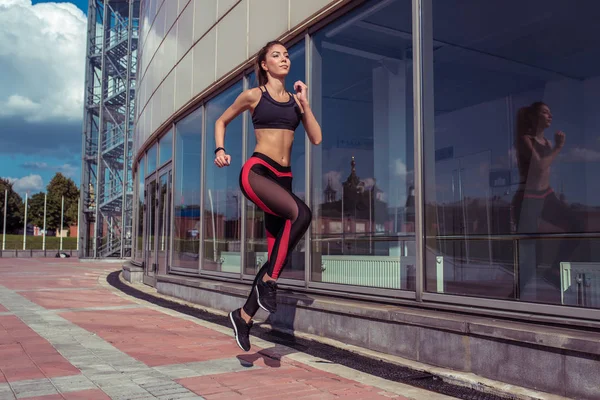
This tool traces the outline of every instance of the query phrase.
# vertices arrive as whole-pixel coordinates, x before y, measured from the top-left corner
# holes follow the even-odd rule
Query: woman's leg
[[[552,193],[545,198],[542,213],[542,218],[567,233],[579,233],[584,231],[585,227],[583,221],[578,218],[567,205],[557,197],[555,193]],[[578,239],[560,239],[560,242],[555,260],[552,264],[550,272],[547,276],[547,280],[556,287],[560,287],[560,263],[572,261],[573,254],[580,243]]]
[[[266,213],[266,222],[269,257],[268,261],[259,272],[256,277],[249,297],[244,307],[244,312],[251,317],[257,312],[259,306],[270,312],[276,311],[276,300],[275,296],[276,286],[273,281],[277,279],[287,262],[292,251],[307,230],[312,218],[310,210],[306,204],[281,184],[270,177],[250,169],[246,177],[242,179],[242,185],[245,195]]]
[[[258,271],[254,280],[250,294],[243,308],[245,320],[249,321],[256,313],[259,309],[259,305],[257,299],[256,288],[260,281],[264,281],[265,275],[268,275],[275,239],[280,231],[285,225],[286,219],[275,216],[271,214],[265,213],[265,225],[267,238],[268,252],[268,259]]]
[[[249,296],[246,303],[242,308],[231,312],[229,316],[232,323],[238,345],[245,351],[250,351],[249,331],[252,326],[252,318],[260,307],[272,312],[276,310],[276,286],[275,282],[289,258],[290,253],[308,228],[312,218],[309,208],[299,199],[291,193],[291,169],[287,167],[282,167],[266,157],[256,157],[252,156],[244,166],[240,174],[240,187],[245,196],[265,212],[265,217],[269,255],[268,260],[259,271],[256,276]]]
[[[519,300],[534,301],[536,300],[537,287],[535,279],[537,268],[537,254],[536,250],[537,244],[537,240],[533,239],[522,239],[518,241],[519,267]],[[516,201],[517,231],[522,234],[534,234],[539,232],[538,223],[538,219],[542,211],[543,200],[533,196],[531,197],[524,193],[520,192]]]

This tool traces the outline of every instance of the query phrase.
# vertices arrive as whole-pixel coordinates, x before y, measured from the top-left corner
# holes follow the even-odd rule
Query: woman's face
[[[266,69],[272,76],[277,77],[285,77],[289,72],[291,66],[291,62],[286,48],[281,45],[278,44],[271,46],[266,55],[266,59],[262,64],[264,69]]]
[[[538,120],[540,124],[544,129],[550,127],[552,122],[552,114],[548,106],[544,105],[542,105],[539,111],[539,116]]]

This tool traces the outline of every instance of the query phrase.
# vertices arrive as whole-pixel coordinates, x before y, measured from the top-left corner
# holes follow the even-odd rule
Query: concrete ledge
[[[278,313],[268,315],[261,310],[257,318],[263,318],[275,328],[307,333],[328,338],[424,363],[475,374],[487,378],[567,397],[581,399],[600,399],[600,333],[532,323],[482,317],[453,312],[437,311],[298,293],[281,290],[278,296]],[[249,291],[248,285],[195,278],[172,276],[158,276],[156,284],[157,292],[223,311],[228,311],[242,306]]]
[[[143,279],[143,271],[144,271],[143,267],[134,264],[130,262],[126,262],[122,267],[124,279],[130,283],[142,283]]]
[[[5,258],[16,258],[17,256],[17,250],[0,250],[0,257]]]
[[[78,250],[54,250],[46,249],[48,250],[34,249],[28,249],[26,250],[0,250],[0,258],[55,258],[57,253],[63,253],[67,254],[71,257],[78,257]]]

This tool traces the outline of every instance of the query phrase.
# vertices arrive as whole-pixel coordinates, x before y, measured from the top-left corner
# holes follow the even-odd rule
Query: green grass
[[[23,235],[14,235],[6,234],[6,250],[23,250]],[[37,250],[42,250],[43,236],[26,236],[26,249]],[[46,239],[46,250],[58,250],[60,247],[60,237],[52,237],[48,236]],[[63,250],[77,250],[77,238],[73,237],[63,238]],[[0,241],[4,236],[0,234]],[[1,242],[0,244],[0,250],[1,248]]]

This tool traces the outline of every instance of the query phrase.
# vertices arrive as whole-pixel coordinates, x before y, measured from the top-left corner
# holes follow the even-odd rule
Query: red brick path
[[[245,353],[240,350],[232,337],[179,317],[168,315],[123,298],[98,283],[98,278],[108,272],[120,269],[120,264],[80,263],[72,259],[64,260],[0,259],[0,285],[12,291],[10,296],[20,296],[48,310],[71,308],[76,309],[59,313],[61,317],[94,334],[131,357],[151,367],[224,359],[245,361],[257,367],[243,371],[179,379],[175,381],[193,392],[210,400],[225,399],[292,399],[297,400],[322,399],[373,399],[404,398],[371,386],[367,386],[286,358],[278,360],[257,352],[262,350],[254,345],[251,352]],[[0,387],[24,380],[73,376],[82,373],[66,359],[45,339],[39,335],[15,315],[0,316]],[[39,396],[34,399],[79,399],[92,400],[109,398],[102,390],[96,389]],[[76,310],[82,308],[117,306],[134,305],[138,307],[109,310]],[[0,304],[0,312],[11,312],[4,305]],[[67,288],[74,290],[55,290]]]
[[[42,338],[16,317],[12,316],[0,316],[0,373],[0,382],[11,382],[30,379],[51,378],[61,376],[66,376],[79,374],[79,370],[73,366],[56,351],[49,342]]]

